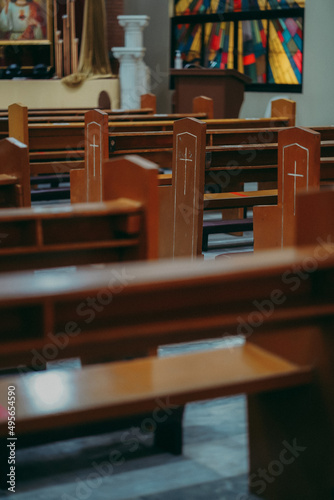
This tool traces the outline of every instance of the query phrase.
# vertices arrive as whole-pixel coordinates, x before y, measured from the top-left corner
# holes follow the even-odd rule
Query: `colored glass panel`
[[[234,30],[233,23],[207,23],[205,26],[205,36],[204,40],[205,46],[204,66],[220,69],[233,69],[233,52]]]
[[[241,33],[239,30],[239,41],[241,37],[241,43],[239,42],[238,52],[241,52],[241,57],[238,58],[238,70],[250,77],[253,83],[266,83],[266,63],[267,41],[267,21],[263,20],[256,20],[254,21],[244,21],[240,23],[241,27]]]
[[[180,50],[181,54],[184,64],[191,63],[199,63],[201,58],[202,42],[201,43],[202,33],[202,25],[181,24],[176,26],[176,49]]]
[[[269,83],[301,84],[302,80],[302,20],[299,18],[288,18],[284,19],[277,19],[269,22],[269,35],[270,43],[269,60],[270,72]]]
[[[305,8],[305,0],[175,0],[176,14],[204,14],[198,25],[186,24],[177,26],[176,48],[181,51],[183,59],[186,63],[195,62],[207,67],[224,69],[235,68],[251,78],[252,83],[287,84],[296,85],[302,83],[303,43],[303,18],[296,18],[276,17],[281,9],[298,8]],[[258,11],[257,19],[262,16],[259,12],[265,10],[275,11],[276,15],[270,16],[270,20],[262,19],[241,20],[236,16],[240,12]],[[215,14],[235,12],[235,20],[228,22],[205,22],[205,14]],[[236,37],[238,41],[237,52],[234,45]],[[237,37],[234,36],[234,29],[238,29]]]
[[[243,12],[261,10],[272,10],[292,8],[305,7],[305,0],[175,0],[175,15],[204,14],[216,13],[235,12]]]

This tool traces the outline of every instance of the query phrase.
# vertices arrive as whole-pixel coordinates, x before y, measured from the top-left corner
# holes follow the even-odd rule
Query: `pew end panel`
[[[122,158],[105,161],[102,168],[103,185],[102,190],[104,200],[116,199],[120,197],[124,197],[138,202],[143,205],[145,212],[144,230],[142,240],[142,258],[149,259],[156,259],[159,254],[159,215],[158,180],[158,166],[155,164],[136,155],[129,155]]]
[[[315,188],[320,189],[320,133],[307,129],[296,127],[282,130],[278,132],[278,158],[277,177],[278,195],[277,204],[273,207],[258,207],[254,209],[253,219],[254,225],[254,246],[255,250],[267,248],[290,246],[294,244],[296,225],[296,199],[298,191]]]
[[[204,201],[205,154],[206,134],[206,124],[194,118],[186,118],[176,122],[174,126],[173,143],[173,174],[172,179],[173,201],[172,209],[173,219],[173,257],[189,257],[193,258],[202,254],[202,236]]]
[[[148,94],[143,94],[140,96],[140,100],[141,108],[145,109],[149,109],[152,111],[148,114],[157,114],[156,97],[155,95],[151,93],[146,93]]]
[[[8,107],[8,127],[9,137],[13,137],[24,144],[29,148],[30,147],[29,143],[28,120],[28,108],[18,103],[14,103]]]
[[[274,118],[288,117],[288,126],[295,127],[296,123],[296,102],[292,100],[288,99],[276,99],[271,102],[271,117]]]
[[[85,162],[84,169],[70,170],[70,181],[71,203],[95,202],[102,201],[103,197],[102,192],[102,165],[104,160],[108,159],[109,155],[108,136],[108,115],[98,110],[93,110],[85,113],[85,154],[84,152]]]
[[[108,92],[103,90],[99,93],[97,107],[99,109],[106,110],[110,110],[112,109],[112,105],[109,93]]]
[[[86,184],[86,197],[85,201],[89,201],[93,202],[98,201],[102,201],[103,197],[102,165],[104,160],[108,159],[109,155],[107,136],[108,136],[108,114],[93,109],[85,114],[85,162]]]
[[[192,109],[194,114],[195,113],[205,113],[208,120],[209,119],[214,119],[214,104],[213,99],[205,96],[198,96],[193,99]]]
[[[4,199],[1,201],[0,206],[6,207],[10,206],[25,207],[29,207],[31,204],[30,187],[30,177],[29,166],[28,149],[26,145],[13,138],[8,138],[0,141],[0,156],[1,192],[3,193]]]

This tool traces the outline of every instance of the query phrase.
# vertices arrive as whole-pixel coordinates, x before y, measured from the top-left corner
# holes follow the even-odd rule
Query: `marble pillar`
[[[116,47],[112,49],[113,55],[119,60],[120,64],[119,77],[120,81],[121,109],[129,109],[140,108],[140,96],[150,92],[150,86],[149,69],[143,61],[146,49],[143,46],[143,30],[148,25],[149,17],[144,15],[122,15],[117,17],[119,24],[125,29],[125,47]]]

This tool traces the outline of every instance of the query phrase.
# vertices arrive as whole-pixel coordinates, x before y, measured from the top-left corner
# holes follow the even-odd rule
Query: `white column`
[[[113,51],[114,56],[120,61],[120,67],[119,74],[121,94],[121,109],[135,109],[140,108],[140,95],[144,93],[141,78],[140,64],[144,55],[145,49],[135,49],[123,47],[121,48],[114,48]]]
[[[120,61],[120,80],[121,108],[125,109],[140,108],[140,95],[150,93],[149,70],[143,60],[146,49],[143,46],[143,30],[148,24],[150,17],[143,15],[122,15],[117,17],[119,24],[125,29],[125,48],[117,47],[112,49],[113,55]]]

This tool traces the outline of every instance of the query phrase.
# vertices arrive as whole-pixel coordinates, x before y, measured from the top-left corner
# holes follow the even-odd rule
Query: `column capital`
[[[121,26],[128,29],[141,29],[145,28],[148,24],[150,19],[150,17],[145,15],[118,15],[117,18],[120,25]]]
[[[133,60],[138,60],[143,58],[146,51],[146,49],[144,48],[138,48],[118,47],[114,47],[113,49],[112,47],[112,52],[115,57],[116,58],[120,60],[130,61]]]

